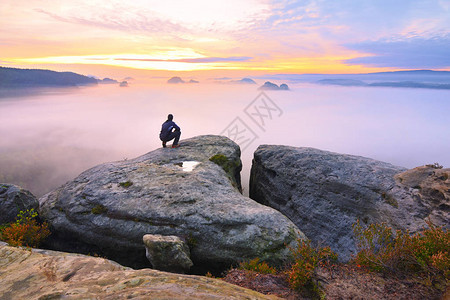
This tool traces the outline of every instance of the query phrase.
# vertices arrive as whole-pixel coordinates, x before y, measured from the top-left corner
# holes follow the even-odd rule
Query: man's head
[[[171,114],[168,115],[168,120],[171,121],[173,120],[173,115]]]

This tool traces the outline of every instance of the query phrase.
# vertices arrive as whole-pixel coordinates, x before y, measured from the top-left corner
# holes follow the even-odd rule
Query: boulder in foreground
[[[127,299],[131,298],[136,299],[279,299],[273,296],[268,296],[215,279],[198,276],[167,273],[149,269],[133,270],[106,259],[74,254],[34,249],[23,249],[7,246],[0,241],[0,299]]]
[[[0,225],[8,223],[15,222],[17,216],[20,211],[25,211],[31,209],[38,210],[39,203],[35,196],[28,191],[21,188],[21,187],[11,184],[0,183]]]
[[[71,252],[98,253],[125,265],[139,268],[149,266],[142,240],[144,234],[176,235],[188,243],[194,267],[190,270],[195,273],[211,270],[223,270],[238,262],[257,257],[279,265],[290,255],[286,245],[294,245],[296,240],[305,237],[292,222],[279,212],[245,197],[239,192],[241,163],[239,146],[226,137],[216,136],[201,136],[182,141],[179,149],[160,148],[135,159],[103,164],[86,171],[70,182],[39,199],[41,216],[51,224],[53,231],[49,245],[53,249]]]
[[[251,171],[250,188],[250,197],[263,204],[268,205],[280,211],[288,217],[314,242],[328,245],[339,254],[341,260],[347,261],[356,250],[352,226],[358,219],[367,224],[384,222],[395,229],[409,230],[413,233],[427,226],[424,219],[429,217],[434,224],[449,226],[450,169],[435,169],[431,167],[423,167],[410,170],[372,159],[356,156],[334,153],[311,148],[299,148],[286,146],[262,145],[255,152]]]

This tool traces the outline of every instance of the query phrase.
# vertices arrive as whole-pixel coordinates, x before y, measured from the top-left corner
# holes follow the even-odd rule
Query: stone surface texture
[[[24,211],[28,209],[33,209],[37,211],[39,203],[35,196],[30,193],[29,191],[25,190],[18,186],[12,184],[0,183],[0,224],[10,223],[15,221],[17,216],[20,211]]]
[[[189,248],[186,243],[176,236],[168,236],[147,234],[142,238],[146,249],[146,256],[154,269],[171,272],[184,273],[188,271],[193,264],[190,258],[190,253]]]
[[[396,229],[409,230],[413,233],[425,227],[424,219],[429,217],[435,225],[449,226],[449,169],[436,169],[429,167],[422,167],[410,170],[383,162],[357,156],[334,153],[311,148],[299,148],[286,146],[262,145],[255,151],[250,178],[250,197],[259,202],[277,209],[292,220],[312,242],[328,245],[339,254],[341,261],[347,261],[356,250],[352,226],[358,219],[365,223],[384,222]]]
[[[279,299],[274,296],[268,296],[227,283],[219,279],[190,275],[175,274],[149,269],[134,270],[102,258],[44,250],[32,249],[24,249],[7,246],[0,241],[0,299],[130,299],[174,299]]]

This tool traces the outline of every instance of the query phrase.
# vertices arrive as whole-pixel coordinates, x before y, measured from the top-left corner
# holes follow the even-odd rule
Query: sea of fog
[[[142,85],[136,83],[126,88],[108,85],[67,89],[45,89],[15,93],[1,93],[0,102],[0,182],[19,184],[39,196],[59,186],[89,168],[104,162],[134,158],[162,146],[158,138],[161,125],[168,113],[173,113],[175,122],[182,128],[182,139],[205,134],[223,134],[236,138],[241,145],[243,166],[242,176],[244,193],[248,193],[248,182],[253,152],[261,144],[275,144],[314,148],[368,157],[409,168],[436,162],[446,167],[450,167],[450,90],[444,90],[368,87],[349,87],[316,85],[303,83],[290,85],[291,91],[268,91],[262,96],[254,85],[238,85],[205,83],[174,85],[162,84]]]

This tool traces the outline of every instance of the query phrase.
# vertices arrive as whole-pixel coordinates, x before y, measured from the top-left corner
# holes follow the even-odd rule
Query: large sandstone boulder
[[[20,211],[24,211],[29,209],[33,209],[37,210],[39,203],[35,196],[30,193],[29,191],[25,190],[18,186],[11,184],[0,183],[0,224],[2,224],[14,222],[17,216]]]
[[[141,299],[259,299],[279,299],[274,296],[268,296],[224,282],[223,280],[190,275],[184,275],[162,272],[150,269],[134,270],[105,259],[53,251],[46,251],[34,249],[22,249],[7,246],[0,242],[0,299]]]
[[[355,242],[353,238],[352,224],[358,219],[365,223],[385,222],[394,228],[414,232],[426,226],[424,219],[428,217],[437,225],[449,225],[449,193],[450,183],[448,179],[449,169],[439,170],[428,167],[411,170],[363,157],[340,154],[309,148],[299,148],[284,146],[262,145],[255,152],[251,171],[250,186],[250,197],[263,204],[268,205],[280,211],[292,220],[313,242],[327,244],[340,255],[342,261],[348,260],[355,251]]]
[[[413,197],[422,207],[421,212],[423,213],[421,217],[430,219],[432,223],[450,227],[450,168],[437,168],[432,165],[427,165],[425,166],[417,167],[395,175],[397,187],[406,192],[405,197]]]
[[[39,199],[41,216],[51,224],[52,232],[48,247],[59,250],[103,255],[128,266],[139,267],[149,266],[142,239],[145,234],[175,235],[185,240],[190,248],[191,258],[194,264],[192,272],[227,268],[233,263],[256,257],[278,263],[286,259],[289,251],[285,248],[304,236],[293,223],[277,211],[245,197],[239,192],[240,184],[239,174],[241,167],[239,146],[227,138],[218,136],[202,136],[182,141],[178,149],[160,148],[135,159],[103,164],[86,171],[70,182]],[[223,167],[211,161],[211,157]]]

